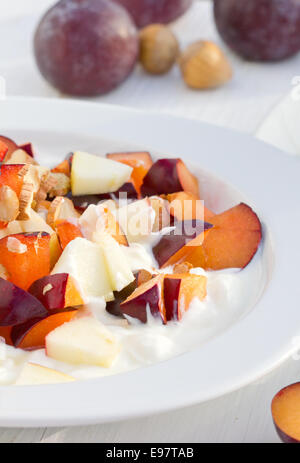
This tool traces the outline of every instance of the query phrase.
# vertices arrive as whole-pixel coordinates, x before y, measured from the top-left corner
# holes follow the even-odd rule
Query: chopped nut
[[[194,267],[188,262],[184,262],[182,263],[177,264],[174,266],[173,273],[176,274],[189,273],[189,271]]]
[[[0,221],[5,222],[9,222],[14,221],[17,217],[19,213],[19,200],[14,190],[9,187],[5,185],[0,188]]]
[[[26,164],[37,165],[37,162],[22,149],[18,149],[13,152],[12,153],[7,155],[5,159],[5,164]]]
[[[16,238],[14,237],[8,237],[7,242],[7,250],[13,253],[22,254],[26,252],[28,247]]]
[[[67,220],[73,218],[77,219],[80,215],[76,210],[73,203],[70,199],[61,196],[57,196],[52,202],[47,215],[47,223],[52,226],[54,225],[56,221],[60,219],[63,220]]]
[[[55,182],[51,188],[48,193],[50,198],[57,196],[64,196],[69,192],[71,187],[70,178],[66,175],[62,173],[52,173],[54,172],[50,173],[50,178],[54,180]]]
[[[36,194],[35,199],[37,203],[46,200],[48,194],[52,188],[56,185],[57,181],[50,172],[46,172],[46,173],[42,175],[39,188]]]
[[[30,219],[30,215],[31,205],[33,201],[34,191],[34,187],[32,183],[30,183],[24,182],[22,188],[19,198],[19,214],[17,218],[17,220],[25,220],[25,221]]]
[[[149,281],[153,278],[153,275],[151,273],[144,269],[142,269],[138,272],[137,281],[137,285],[139,286]]]

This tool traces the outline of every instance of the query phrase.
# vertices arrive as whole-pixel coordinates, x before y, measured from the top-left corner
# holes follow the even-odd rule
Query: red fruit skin
[[[42,318],[47,317],[48,313],[44,306],[35,297],[11,283],[1,278],[0,279],[0,326],[12,326],[24,323],[34,318]]]
[[[181,279],[170,278],[164,277],[164,300],[166,312],[166,317],[167,321],[174,320],[179,320],[178,307],[178,303],[181,283]]]
[[[106,311],[112,315],[117,316],[115,317],[125,318],[122,311],[120,307],[121,303],[123,302],[133,293],[137,286],[137,281],[135,278],[135,280],[122,290],[119,292],[114,292],[114,297],[115,297],[114,301],[107,302],[106,307]]]
[[[26,143],[24,144],[19,146],[19,150],[20,149],[24,150],[27,154],[33,158],[34,158],[34,152],[33,147],[31,143]]]
[[[289,436],[280,429],[273,420],[274,425],[277,433],[279,437],[283,443],[292,444],[300,443],[299,441]]]
[[[28,292],[37,298],[44,306],[49,311],[53,310],[62,309],[65,307],[65,300],[66,288],[68,280],[69,275],[65,273],[61,273],[63,274],[58,274],[46,276],[34,282],[28,290]],[[43,290],[47,284],[52,284],[52,289],[43,294]]]
[[[245,1],[237,0],[214,0],[214,15],[217,28],[224,41],[237,53],[248,60],[259,61],[278,61],[289,57],[300,51],[300,2],[297,0],[249,0]]]
[[[122,83],[132,71],[137,60],[139,49],[139,42],[136,28],[130,16],[124,8],[108,0],[61,0],[45,14],[37,28],[34,39],[34,46],[36,61],[40,72],[48,82],[63,93],[80,96],[99,95],[110,91]]]
[[[173,21],[185,13],[192,4],[193,0],[113,0],[116,2],[124,6],[130,13],[133,17],[138,27],[143,27],[150,24],[157,23],[161,23],[165,24]]]
[[[0,135],[0,140],[4,143],[5,143],[8,148],[8,150],[6,154],[7,155],[9,156],[11,154],[16,150],[18,149],[18,145],[12,140],[9,138],[2,135]]]
[[[177,221],[175,230],[171,231],[169,234],[163,235],[161,239],[158,243],[152,250],[154,256],[160,268],[175,254],[187,244],[198,236],[206,230],[212,228],[211,224],[198,220],[192,220],[188,221],[178,222]]]
[[[147,323],[147,306],[149,306],[151,314],[156,317],[157,316],[161,316],[163,323],[165,323],[160,312],[158,308],[160,305],[160,290],[157,283],[148,290],[127,302],[121,304],[120,307],[122,313],[131,317],[139,320],[143,323]]]
[[[141,188],[141,192],[143,196],[150,196],[164,194],[169,194],[181,191],[182,189],[181,183],[180,183],[177,171],[177,165],[180,159],[167,159],[161,159],[154,163],[145,177]]]

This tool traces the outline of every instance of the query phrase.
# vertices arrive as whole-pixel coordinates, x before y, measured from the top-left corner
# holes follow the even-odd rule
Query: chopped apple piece
[[[136,289],[120,306],[122,313],[126,316],[140,320],[143,323],[147,323],[148,319],[148,315],[152,314],[155,317],[160,317],[163,323],[166,323],[166,314],[163,296],[163,275],[158,275],[158,276],[143,284]]]
[[[131,179],[138,193],[140,193],[140,189],[144,178],[149,170],[153,164],[152,158],[148,152],[123,152],[121,153],[113,153],[107,154],[107,158],[116,161],[120,162],[129,166],[133,168],[133,173],[132,171]]]
[[[113,288],[113,291],[120,291],[131,283],[135,279],[125,255],[123,252],[121,247],[115,239],[111,236],[107,234],[98,235],[98,241],[102,248],[105,257],[112,288]]]
[[[33,363],[27,363],[23,368],[19,376],[16,381],[15,385],[21,386],[28,385],[54,384],[61,383],[76,381],[74,380],[76,379],[71,376],[53,369],[40,365]]]
[[[44,306],[49,311],[79,306],[84,304],[84,302],[75,281],[70,275],[64,273],[60,274],[48,275],[34,282],[29,289],[28,292],[35,296]]]
[[[129,180],[133,169],[126,165],[101,157],[82,152],[77,152],[73,154],[71,173],[71,179],[72,195],[78,195],[97,194],[114,192],[120,188],[123,184]]]
[[[148,198],[145,198],[122,207],[113,212],[119,225],[120,223],[121,229],[125,232],[128,242],[131,243],[138,242],[148,237],[152,230],[155,218],[155,213]]]
[[[67,245],[57,263],[51,273],[53,274],[66,273],[72,276],[78,285],[81,293],[84,298],[95,297],[103,297],[107,300],[113,300],[113,292],[107,268],[105,256],[101,245],[94,243],[83,238],[76,238]]]
[[[201,301],[206,298],[207,290],[206,292],[207,279],[205,276],[192,274],[188,274],[165,275],[164,280],[164,300],[166,311],[166,315],[167,321],[174,320],[180,321],[183,315],[189,308],[192,301],[197,298]]]
[[[13,327],[11,333],[11,338],[14,346],[18,348],[34,350],[43,348],[45,345],[45,339],[48,334],[62,324],[70,322],[77,314],[77,310],[73,309],[74,310],[68,310],[50,315],[43,319],[35,318],[24,323]]]
[[[84,364],[100,366],[108,368],[111,366],[120,351],[120,346],[114,337],[106,327],[97,320],[91,317],[83,317],[62,325],[47,335],[46,340],[46,355],[57,360],[73,364]]]
[[[33,158],[33,157],[28,154],[25,150],[19,148],[9,155],[8,154],[5,158],[4,164],[26,164],[37,165],[37,163]]]
[[[168,202],[162,198],[157,196],[158,197],[154,196],[149,198],[150,202],[155,214],[155,218],[152,230],[152,232],[157,232],[161,230],[166,227],[170,227],[170,214],[168,208]]]

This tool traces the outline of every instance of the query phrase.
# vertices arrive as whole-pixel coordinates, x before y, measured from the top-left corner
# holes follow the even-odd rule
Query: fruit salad
[[[19,145],[7,137],[0,136],[0,372],[0,384],[24,385],[64,382],[119,373],[167,359],[197,346],[226,326],[234,312],[236,316],[241,308],[253,295],[253,286],[259,285],[261,274],[259,258],[263,230],[258,216],[247,204],[241,203],[221,213],[208,209],[201,195],[201,185],[182,159],[176,158],[153,159],[149,152],[117,152],[101,156],[79,151],[68,154],[57,166],[46,167],[38,163],[31,143]]]

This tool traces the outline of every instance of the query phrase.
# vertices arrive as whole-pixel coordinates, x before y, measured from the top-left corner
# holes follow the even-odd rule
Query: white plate
[[[161,412],[214,398],[239,388],[269,372],[294,351],[296,338],[300,335],[300,310],[299,259],[300,255],[299,160],[285,155],[275,149],[246,135],[190,120],[110,106],[82,102],[39,99],[9,99],[0,102],[0,131],[21,141],[32,140],[45,158],[51,153],[56,157],[63,156],[68,149],[101,149],[103,138],[114,140],[115,145],[127,147],[133,144],[190,161],[215,174],[207,177],[214,188],[219,188],[214,176],[219,176],[237,188],[221,189],[220,208],[246,196],[272,233],[275,258],[274,265],[271,251],[265,242],[265,260],[266,274],[272,272],[272,279],[256,306],[224,332],[194,351],[155,365],[120,375],[61,385],[14,387],[0,387],[0,426],[47,426],[80,425],[112,421]]]
[[[273,145],[291,154],[300,155],[300,87],[298,85],[275,107],[261,124],[256,133],[257,138]]]

